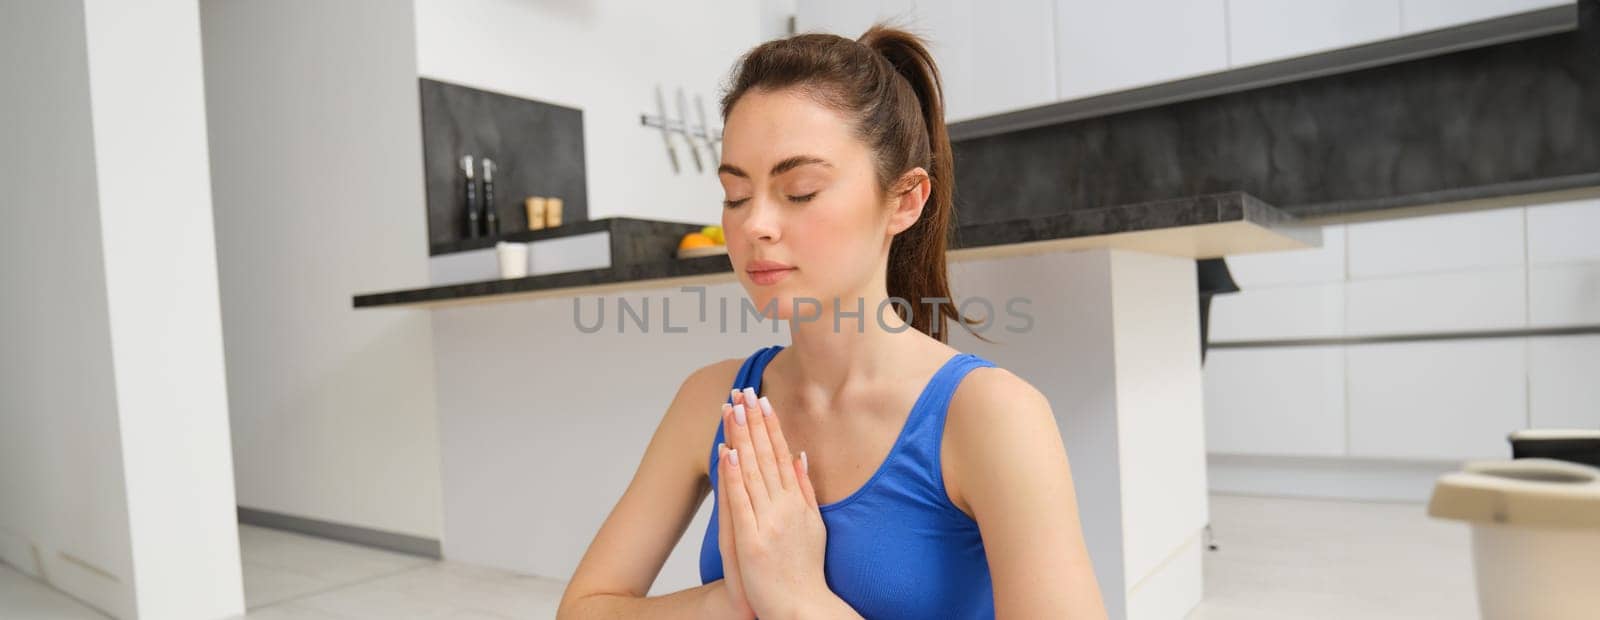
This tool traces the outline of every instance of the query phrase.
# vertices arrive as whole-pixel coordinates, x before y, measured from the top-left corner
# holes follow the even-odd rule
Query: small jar
[[[545,223],[546,227],[553,228],[561,225],[562,221],[562,214],[563,202],[561,198],[548,198],[546,206]]]
[[[527,216],[527,226],[528,230],[538,230],[546,227],[546,222],[548,206],[547,198],[541,197],[530,197],[525,200],[525,208]]]

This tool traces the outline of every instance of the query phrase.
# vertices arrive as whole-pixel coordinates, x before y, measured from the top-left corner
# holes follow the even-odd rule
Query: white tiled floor
[[[63,593],[39,583],[8,565],[0,563],[0,618],[6,619],[49,620],[104,620],[105,616],[77,602]]]
[[[519,575],[505,571],[434,560],[250,526],[241,526],[241,548],[248,619],[301,620],[432,618],[468,619],[553,618],[565,583],[560,581]]]
[[[1471,619],[1477,617],[1469,528],[1463,523],[1430,519],[1420,503],[1373,503],[1212,495],[1210,506],[1213,540],[1218,549],[1205,555],[1205,599],[1189,620],[1320,619]]]
[[[1211,510],[1216,551],[1205,554],[1206,601],[1189,617],[1193,620],[1360,618],[1476,618],[1468,532],[1461,524],[1430,520],[1418,504],[1384,504],[1212,495]],[[554,617],[564,583],[449,562],[440,562],[256,527],[240,526],[248,620],[324,620],[412,618],[490,619]],[[99,619],[103,616],[10,568],[0,564],[0,617],[48,620]]]

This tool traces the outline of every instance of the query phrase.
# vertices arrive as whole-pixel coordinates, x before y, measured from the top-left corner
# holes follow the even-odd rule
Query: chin
[[[739,307],[735,310],[738,316],[743,316],[746,311],[746,305],[754,307],[756,312],[768,318],[778,320],[786,320],[792,317],[794,296],[778,289],[781,287],[773,286],[763,286],[757,291],[751,291],[747,286],[745,300],[740,301]],[[769,313],[764,310],[771,305],[774,313]]]

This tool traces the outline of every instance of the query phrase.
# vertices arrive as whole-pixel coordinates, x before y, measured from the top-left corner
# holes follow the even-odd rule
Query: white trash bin
[[[1464,521],[1471,525],[1479,610],[1484,620],[1592,620],[1600,617],[1600,469],[1553,459],[1528,458],[1512,460],[1468,462],[1462,471],[1440,477],[1427,508],[1431,517]]]

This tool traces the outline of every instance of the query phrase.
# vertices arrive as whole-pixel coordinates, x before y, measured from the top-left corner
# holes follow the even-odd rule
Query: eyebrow
[[[832,164],[818,157],[807,155],[798,155],[784,159],[772,167],[770,174],[775,176],[804,165],[822,165],[832,168]],[[728,164],[723,164],[718,167],[719,174],[725,173],[742,178],[749,178],[747,173],[741,169]]]

